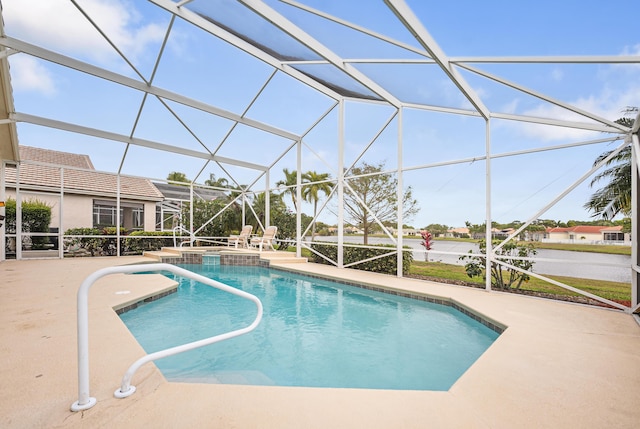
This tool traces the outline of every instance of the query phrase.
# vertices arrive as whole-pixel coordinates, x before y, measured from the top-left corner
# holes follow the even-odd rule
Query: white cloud
[[[562,81],[562,80],[564,76],[564,72],[560,69],[556,68],[552,70],[551,74],[551,78],[552,80],[557,82]]]
[[[598,91],[568,102],[568,104],[608,120],[613,121],[623,116],[623,110],[628,106],[638,107],[638,100],[640,100],[640,86],[637,73],[633,75],[624,77],[610,75],[600,88],[593,88]],[[523,128],[526,135],[546,141],[555,141],[567,139],[577,139],[589,136],[587,131],[562,127],[544,127],[524,124]],[[541,105],[522,113],[530,116],[588,123],[590,120],[563,108],[550,104],[539,104]]]
[[[91,59],[100,63],[109,63],[118,57],[117,53],[74,5],[69,0],[3,0],[3,14],[7,29],[7,33],[11,36],[44,46],[50,49]],[[112,41],[126,54],[134,58],[142,53],[152,41],[161,40],[165,32],[156,24],[140,24],[140,17],[130,4],[117,0],[83,0],[77,2]]]
[[[15,91],[35,91],[51,97],[57,92],[51,75],[44,65],[34,58],[29,56],[17,54],[10,57],[10,62],[12,81],[12,86]]]
[[[517,111],[518,106],[520,102],[518,98],[512,98],[507,104],[503,105],[500,111],[508,113],[515,114]]]

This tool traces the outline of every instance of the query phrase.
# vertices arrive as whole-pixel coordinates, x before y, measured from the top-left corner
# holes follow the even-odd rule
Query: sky
[[[565,221],[592,219],[583,206],[595,189],[590,186],[589,170],[599,154],[617,147],[621,141],[577,145],[612,135],[607,133],[497,119],[490,121],[490,153],[498,155],[488,166],[483,158],[487,150],[487,123],[478,117],[406,108],[400,118],[388,104],[347,101],[344,114],[344,165],[380,164],[390,171],[400,164],[407,170],[399,177],[418,202],[419,213],[404,223],[420,228],[433,223],[455,227],[483,223],[487,209],[485,194],[488,173],[491,177],[490,212],[496,222],[526,221],[533,217]],[[174,23],[155,74],[154,67],[170,21],[170,15],[151,3],[139,0],[76,0],[77,7],[69,0],[1,0],[6,35],[140,81],[140,74],[155,86],[303,137],[301,171],[327,172],[337,177],[340,114],[335,101],[268,65],[179,19]],[[296,151],[292,140],[247,127],[172,101],[144,98],[142,93],[21,52],[9,56],[15,111],[202,152],[208,149],[220,156],[273,167],[269,178],[270,186],[283,179],[282,168],[296,169]],[[449,58],[507,56],[640,56],[640,34],[623,18],[629,2],[576,1],[498,2],[432,2],[406,0],[442,53]],[[470,103],[436,64],[409,63],[420,55],[365,36],[276,0],[267,0],[268,4],[343,58],[361,60],[351,65],[403,102],[434,105],[454,109],[473,109]],[[472,62],[472,67],[611,121],[622,117],[627,106],[640,106],[640,64],[501,64]],[[18,123],[19,144],[90,155],[97,170],[163,179],[172,171],[184,172],[188,178],[201,183],[211,175],[228,178],[230,183],[252,184],[257,191],[267,185],[258,171],[231,165],[219,165],[184,156],[26,123]],[[594,122],[568,110],[463,69],[455,69],[491,112],[590,123]],[[420,45],[381,1],[303,1],[299,2],[416,48]],[[186,7],[233,27],[241,27],[249,36],[303,58],[314,59],[318,55],[274,33],[235,2],[197,0]],[[328,203],[319,219],[331,224],[336,222],[336,204]],[[336,79],[342,78],[326,68],[307,64],[297,67]],[[122,55],[88,22],[79,9],[87,13]],[[557,149],[507,156],[502,155],[542,148]],[[390,63],[389,59],[404,59],[404,64]],[[404,143],[397,147],[399,132]]]

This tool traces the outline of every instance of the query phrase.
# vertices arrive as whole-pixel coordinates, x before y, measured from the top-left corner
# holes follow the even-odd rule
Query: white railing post
[[[96,398],[91,397],[89,391],[89,361],[88,338],[88,296],[90,287],[100,278],[109,274],[147,272],[168,271],[180,276],[187,277],[229,293],[251,300],[256,305],[257,311],[256,317],[252,323],[244,328],[149,354],[139,359],[131,365],[123,378],[120,389],[114,391],[114,396],[121,398],[129,396],[135,392],[135,387],[130,385],[131,379],[139,367],[148,362],[161,358],[197,348],[247,333],[255,329],[261,320],[263,312],[262,303],[256,296],[187,270],[170,264],[156,263],[102,268],[88,276],[82,283],[78,291],[77,299],[78,371],[78,400],[71,405],[71,411],[79,411],[88,409],[94,406],[97,402]]]

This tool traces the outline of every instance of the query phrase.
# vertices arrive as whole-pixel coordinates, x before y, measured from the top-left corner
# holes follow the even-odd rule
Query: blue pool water
[[[185,268],[256,295],[264,304],[264,317],[256,330],[248,334],[178,355],[160,359],[155,362],[168,380],[236,384],[412,390],[448,390],[500,334],[451,307],[387,294],[277,270],[246,266],[180,265]],[[251,302],[185,278],[175,278],[180,283],[178,292],[122,314],[121,318],[145,350],[149,353],[244,327],[254,320],[257,308]]]

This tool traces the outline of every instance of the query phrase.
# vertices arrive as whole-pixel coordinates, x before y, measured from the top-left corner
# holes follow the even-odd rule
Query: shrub
[[[367,248],[343,247],[343,262],[345,265],[362,260],[367,259],[387,253],[396,247],[392,245],[376,245],[377,248]],[[396,254],[391,254],[380,258],[356,264],[349,267],[351,268],[374,272],[388,274],[397,274],[397,258]],[[333,245],[319,243],[312,243],[311,248],[317,252],[336,262],[338,247]],[[405,251],[403,254],[403,274],[408,274],[413,260],[413,256],[411,251]],[[327,260],[314,254],[313,257],[313,262],[324,264],[331,264]],[[410,250],[410,247],[406,246],[404,248]]]
[[[64,239],[64,245],[67,249],[75,247],[88,251],[92,256],[101,255],[117,255],[117,247],[116,238],[100,237],[69,237]],[[90,228],[73,228],[65,231],[65,236],[72,235],[93,236],[116,235],[117,231],[116,227],[107,227],[102,229]],[[120,228],[120,235],[126,235],[127,231],[123,228]]]
[[[163,247],[171,247],[174,245],[173,238],[173,231],[134,231],[124,239],[125,252],[128,254],[141,254],[145,251],[152,251],[159,250]],[[164,238],[150,238],[152,237],[166,237]]]
[[[51,218],[51,206],[46,202],[36,199],[22,200],[22,231],[25,233],[37,232],[42,233],[49,233]],[[15,199],[10,198],[6,200],[5,211],[6,223],[5,227],[6,232],[12,234],[16,233],[16,218],[17,208]],[[35,236],[30,237],[33,249],[43,249],[45,244],[49,243],[49,237]]]
[[[72,249],[74,250],[83,249],[91,253],[91,256],[95,256],[96,250],[102,247],[103,239],[99,237],[72,237],[68,238],[64,238],[64,243],[65,249]],[[65,231],[64,235],[100,235],[102,231],[92,228],[73,228]]]
[[[519,268],[528,271],[533,268],[534,262],[530,260],[513,259],[514,257],[519,258],[532,256],[537,254],[533,243],[523,244],[520,245],[512,241],[509,241],[495,253],[502,261]],[[492,261],[490,270],[492,278],[492,286],[501,289],[520,289],[522,283],[530,281],[530,276],[523,272],[510,268],[505,268],[500,264]],[[480,256],[463,255],[458,259],[462,261],[468,260],[465,266],[465,271],[470,278],[482,276],[486,280],[486,257]],[[479,253],[486,253],[486,240],[479,240]],[[500,241],[494,241],[493,244],[497,245]]]

